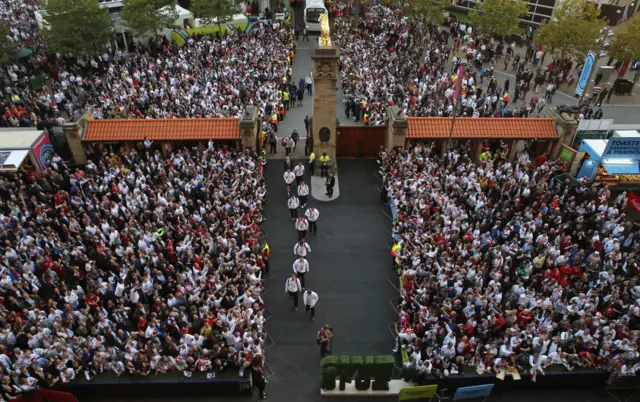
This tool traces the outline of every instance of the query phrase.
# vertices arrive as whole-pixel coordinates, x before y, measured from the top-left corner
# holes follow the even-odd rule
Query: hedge
[[[320,364],[322,373],[321,380],[321,387],[326,390],[334,390],[336,386],[335,380],[339,375],[339,389],[344,390],[347,383],[351,383],[355,376],[355,387],[359,390],[368,390],[371,386],[371,380],[374,379],[372,390],[388,390],[393,370],[395,364],[395,360],[393,356],[368,356],[364,357],[358,356],[351,357],[345,356],[327,356],[321,360]]]

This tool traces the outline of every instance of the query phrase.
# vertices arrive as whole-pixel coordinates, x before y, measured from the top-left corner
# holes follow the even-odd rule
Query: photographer
[[[320,353],[321,357],[325,357],[327,355],[331,355],[331,350],[329,350],[329,343],[333,336],[332,329],[329,325],[325,324],[317,333],[317,342],[320,346]]]

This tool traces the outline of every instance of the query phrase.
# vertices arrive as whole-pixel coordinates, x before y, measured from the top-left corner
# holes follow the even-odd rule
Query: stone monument
[[[313,61],[313,75],[314,79],[313,90],[313,122],[311,126],[313,139],[313,150],[318,160],[325,152],[330,158],[330,170],[335,171],[336,157],[336,90],[337,86],[339,53],[337,48],[333,46],[330,35],[329,21],[327,15],[323,14],[319,20],[321,27],[321,35],[319,39],[319,44],[312,57]],[[320,175],[320,169],[315,169],[316,174]]]

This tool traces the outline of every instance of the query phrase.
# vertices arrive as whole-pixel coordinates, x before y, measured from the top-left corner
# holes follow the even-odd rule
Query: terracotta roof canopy
[[[480,118],[456,117],[454,130],[452,138],[457,139],[557,139],[559,136],[551,118]],[[408,117],[408,138],[419,139],[444,139],[449,138],[452,118],[446,117],[436,117],[432,118],[426,117]]]
[[[146,138],[150,140],[178,141],[187,140],[236,140],[240,138],[239,118],[197,118],[195,119],[149,119],[93,120],[88,121],[86,130],[82,140],[87,141],[112,142],[131,141],[141,141]]]

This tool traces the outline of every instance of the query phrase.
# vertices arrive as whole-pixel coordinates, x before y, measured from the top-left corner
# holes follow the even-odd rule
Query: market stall
[[[46,133],[41,130],[13,128],[14,129],[0,129],[0,172],[16,172],[21,169],[32,170],[39,176],[42,171],[47,169],[54,154],[54,150]]]
[[[594,182],[606,183],[613,186],[623,184],[640,184],[640,133],[634,130],[629,131],[616,131],[610,139],[583,140],[578,150],[577,158],[582,162],[577,178],[581,179],[585,177]]]

